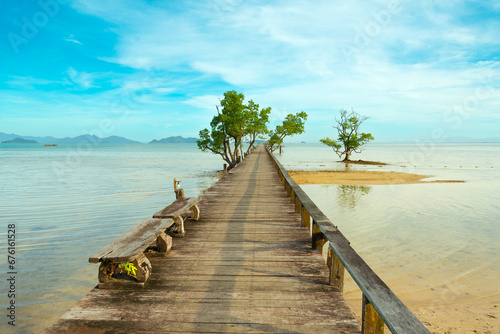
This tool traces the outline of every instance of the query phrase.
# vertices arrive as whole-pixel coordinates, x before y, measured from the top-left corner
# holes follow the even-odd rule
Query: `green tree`
[[[243,141],[245,137],[250,137],[251,142],[249,146],[249,150],[253,146],[257,137],[268,132],[266,125],[269,121],[268,119],[271,108],[266,108],[259,111],[259,105],[250,100],[246,106],[244,103],[244,95],[233,90],[224,93],[224,99],[221,100],[220,106],[216,106],[217,114],[210,123],[211,129],[205,128],[199,132],[200,139],[197,142],[198,147],[203,151],[209,151],[215,154],[219,154],[228,164],[229,168],[233,168],[239,161],[243,152]]]
[[[337,128],[338,136],[337,141],[333,140],[328,137],[320,140],[320,142],[328,146],[332,147],[335,152],[340,158],[344,157],[343,161],[349,161],[352,153],[360,153],[363,145],[364,145],[375,138],[369,133],[360,133],[359,128],[363,122],[369,118],[356,113],[353,109],[349,114],[347,110],[340,110],[340,119],[335,118],[337,125],[332,127]]]
[[[276,129],[270,133],[269,146],[272,152],[278,149],[282,144],[285,137],[303,133],[305,130],[305,122],[307,119],[308,114],[302,111],[295,114],[288,114],[283,121],[281,125],[276,126]]]
[[[269,121],[269,115],[271,112],[271,107],[264,108],[259,111],[259,105],[250,100],[247,105],[248,115],[247,114],[248,120],[246,134],[248,136],[249,144],[246,154],[248,154],[251,149],[254,145],[257,138],[264,139],[264,135],[266,135],[270,132],[267,128],[267,124]]]

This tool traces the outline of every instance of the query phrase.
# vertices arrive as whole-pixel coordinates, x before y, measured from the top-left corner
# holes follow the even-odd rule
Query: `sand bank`
[[[333,184],[356,185],[379,185],[402,184],[427,183],[451,183],[462,182],[464,181],[450,180],[441,180],[423,181],[421,180],[432,176],[425,175],[397,172],[367,171],[288,171],[289,175],[293,178],[296,183],[301,184]]]

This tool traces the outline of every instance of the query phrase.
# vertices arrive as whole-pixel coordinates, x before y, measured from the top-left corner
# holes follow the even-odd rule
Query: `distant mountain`
[[[151,144],[168,143],[197,143],[195,142],[199,139],[190,137],[188,138],[184,138],[181,136],[171,136],[171,137],[160,139],[162,140],[153,140],[149,143]]]
[[[21,138],[18,137],[13,139],[0,142],[3,144],[38,144],[38,142],[34,140],[28,140]]]
[[[17,138],[28,140],[33,140],[43,144],[80,144],[84,143],[101,144],[131,144],[140,143],[140,142],[127,139],[127,138],[115,136],[112,136],[104,138],[100,138],[94,135],[87,134],[71,138],[70,137],[62,138],[57,138],[49,136],[44,137],[24,136],[19,135],[15,134],[8,134],[0,132],[0,141],[11,140]]]
[[[61,139],[55,139],[54,143],[61,144],[81,144],[85,143],[98,144],[135,144],[140,142],[134,141],[123,137],[113,136],[102,138],[96,137],[98,136],[86,134],[72,138],[68,137]]]

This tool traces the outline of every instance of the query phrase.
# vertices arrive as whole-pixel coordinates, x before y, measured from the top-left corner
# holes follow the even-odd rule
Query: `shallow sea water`
[[[460,309],[481,300],[488,304],[483,307],[491,309],[500,303],[500,223],[500,144],[426,144],[426,146],[409,144],[373,144],[360,154],[354,155],[353,160],[359,159],[384,162],[390,165],[352,165],[346,168],[358,170],[392,171],[416,173],[430,176],[427,180],[462,180],[466,183],[440,183],[396,185],[303,185],[302,187],[310,197],[350,241],[352,246],[375,271],[410,308],[428,307],[437,313]],[[346,170],[345,164],[337,162],[338,158],[331,150],[312,144],[288,145],[279,158],[284,167],[290,170]],[[346,299],[360,311],[360,293],[355,283],[348,277],[345,291]],[[487,332],[499,333],[500,327]]]
[[[0,263],[4,274],[7,268],[6,235],[8,224],[16,223],[16,297],[17,326],[14,331],[3,320],[0,324],[0,332],[37,333],[53,323],[72,305],[97,284],[97,265],[88,263],[88,257],[139,222],[174,201],[173,178],[181,179],[187,196],[199,195],[216,181],[223,162],[219,156],[200,152],[194,144],[177,145],[97,145],[92,147],[62,146],[57,147],[0,145],[0,213],[2,245]],[[342,231],[365,260],[409,307],[430,306],[436,309],[475,300],[499,300],[500,260],[500,224],[500,144],[441,144],[420,146],[411,144],[373,144],[353,159],[382,161],[391,164],[383,167],[355,165],[350,169],[412,172],[433,176],[429,179],[462,180],[467,182],[384,186],[303,185],[304,190]],[[330,149],[317,144],[288,144],[278,159],[289,170],[341,170],[346,168]],[[357,303],[358,295],[355,283],[346,279],[346,298]],[[4,310],[8,302],[6,294],[1,292],[1,305]]]
[[[196,196],[217,181],[217,171],[222,169],[222,161],[218,156],[200,152],[195,144],[167,145],[110,145],[45,147],[40,145],[4,145],[0,146],[0,220],[2,224],[0,235],[2,242],[0,265],[3,274],[7,272],[7,224],[16,224],[16,328],[11,328],[4,319],[0,324],[0,332],[27,333],[37,333],[53,323],[73,304],[97,284],[98,265],[88,263],[88,257],[145,218],[149,218],[156,212],[175,200],[173,189],[173,178],[181,179],[186,196]],[[1,305],[4,310],[11,299],[1,292]],[[1,285],[6,292],[7,283]]]

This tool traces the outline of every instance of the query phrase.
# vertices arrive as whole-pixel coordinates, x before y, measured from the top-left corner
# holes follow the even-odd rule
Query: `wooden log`
[[[178,238],[184,237],[186,233],[185,230],[184,225],[184,221],[183,216],[179,215],[174,217],[173,216],[174,223],[166,232],[169,236],[173,237]]]
[[[98,275],[99,281],[98,287],[101,289],[118,288],[143,288],[145,283],[147,282],[151,274],[152,268],[151,264],[147,257],[143,254],[141,254],[134,259],[131,263],[135,269],[135,273],[132,272],[128,273],[124,267],[127,263],[118,263],[107,260],[101,262]]]
[[[180,199],[184,198],[184,189],[180,188],[175,190],[174,190],[176,197],[176,199]]]
[[[165,253],[165,255],[169,252],[172,246],[172,238],[168,235],[166,233],[162,233],[157,237],[156,246],[158,247],[158,251],[162,253]]]
[[[89,263],[97,263],[103,261],[111,261],[114,263],[125,263],[130,262],[136,258],[146,250],[157,238],[166,229],[173,225],[173,221],[170,219],[153,219],[145,219],[121,236],[89,258]]]
[[[383,334],[385,325],[383,321],[378,313],[373,306],[369,301],[363,293],[362,310],[362,334]]]
[[[190,209],[191,213],[191,217],[190,218],[197,221],[200,217],[200,210],[198,206],[198,205],[194,204]]]
[[[193,205],[196,205],[202,200],[198,197],[184,197],[186,198],[179,199],[175,201],[171,204],[153,215],[153,218],[172,218],[181,215],[189,210]]]

